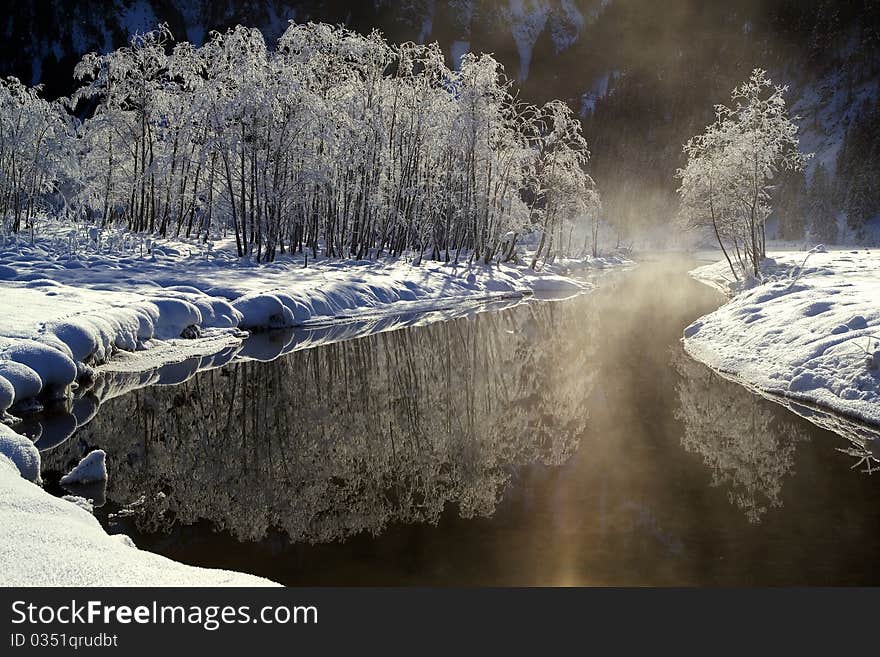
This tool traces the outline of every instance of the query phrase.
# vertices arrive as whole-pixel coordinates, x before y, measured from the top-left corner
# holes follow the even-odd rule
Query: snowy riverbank
[[[745,290],[736,290],[726,261],[704,266],[691,272],[695,278],[731,294],[731,300],[716,311],[694,322],[684,330],[684,346],[690,355],[715,369],[768,393],[811,404],[859,421],[880,426],[880,250],[812,252],[801,269],[807,254],[803,252],[774,252],[765,267],[763,283]]]
[[[305,343],[332,339],[325,333],[357,334],[358,324],[404,326],[412,321],[398,316],[446,308],[436,314],[439,318],[491,300],[514,299],[538,292],[565,296],[584,292],[591,284],[562,275],[577,270],[603,269],[629,264],[618,257],[565,261],[537,274],[521,266],[450,265],[426,262],[417,267],[403,259],[353,262],[285,260],[265,266],[241,261],[226,248],[174,241],[144,242],[120,232],[101,234],[72,230],[31,241],[22,238],[0,244],[0,417],[12,426],[0,423],[0,524],[5,528],[0,541],[0,585],[264,585],[272,582],[240,573],[189,567],[136,548],[125,536],[109,536],[87,508],[89,504],[54,497],[40,487],[40,445],[54,443],[53,435],[42,435],[37,444],[15,431],[15,414],[38,410],[42,404],[75,395],[71,406],[72,428],[85,424],[98,408],[82,410],[77,404],[119,393],[99,390],[83,396],[86,387],[100,388],[120,377],[95,376],[112,369],[133,373],[135,388],[168,374],[220,365],[235,356],[263,359],[296,347],[289,327],[306,327],[297,332]],[[249,330],[289,329],[270,333],[267,341],[242,341]]]
[[[247,330],[313,325],[368,316],[426,311],[452,303],[468,303],[549,291],[560,294],[577,294],[590,286],[559,274],[574,268],[600,269],[627,262],[622,258],[590,258],[536,273],[522,266],[451,264],[423,261],[418,267],[405,260],[321,261],[304,266],[303,260],[287,258],[271,264],[257,264],[238,259],[227,246],[209,247],[196,242],[144,240],[122,232],[100,233],[69,228],[31,242],[23,236],[0,245],[0,413],[30,406],[36,398],[64,395],[69,385],[91,373],[90,367],[109,361],[115,353],[155,349],[156,356],[178,349],[190,355],[199,348],[191,340],[208,339],[203,352],[224,348],[223,341],[235,341]]]

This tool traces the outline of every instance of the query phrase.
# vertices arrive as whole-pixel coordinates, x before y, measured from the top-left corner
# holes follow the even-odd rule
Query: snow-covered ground
[[[694,322],[684,330],[684,346],[690,355],[721,372],[765,392],[819,407],[858,421],[880,426],[880,250],[860,250],[773,253],[765,266],[763,282],[747,289],[736,291],[727,263],[723,261],[700,267],[692,272],[697,279],[733,295],[729,302],[714,312]]]

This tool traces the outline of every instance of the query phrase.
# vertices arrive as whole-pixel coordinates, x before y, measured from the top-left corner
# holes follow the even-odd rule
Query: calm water
[[[864,473],[846,440],[718,376],[685,356],[678,341],[684,326],[721,303],[719,295],[686,277],[691,262],[664,260],[608,277],[594,293],[564,302],[539,302],[296,352],[267,363],[236,363],[198,374],[182,384],[148,387],[104,402],[96,416],[70,439],[44,452],[44,477],[50,485],[90,448],[107,449],[110,478],[96,514],[111,532],[127,532],[139,546],[191,564],[243,570],[290,584],[486,585],[653,585],[880,584],[880,515],[877,511],[880,477]]]

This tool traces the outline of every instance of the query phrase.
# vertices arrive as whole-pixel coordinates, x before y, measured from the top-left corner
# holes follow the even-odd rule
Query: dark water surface
[[[99,447],[109,452],[106,503],[95,512],[111,532],[126,532],[142,547],[190,564],[248,571],[291,585],[743,585],[880,583],[880,477],[863,473],[846,440],[716,375],[684,354],[679,342],[683,327],[721,304],[720,296],[685,275],[692,262],[671,259],[643,264],[629,272],[609,275],[592,294],[561,302],[531,302],[511,308],[295,352],[268,363],[235,363],[199,374],[178,385],[154,386],[109,400],[73,438],[43,453],[45,476],[50,485],[88,450]]]

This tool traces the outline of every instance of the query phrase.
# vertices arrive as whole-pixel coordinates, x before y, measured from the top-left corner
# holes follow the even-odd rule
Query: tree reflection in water
[[[109,453],[107,498],[124,506],[117,516],[127,516],[141,532],[167,531],[205,519],[241,540],[259,540],[272,531],[282,531],[292,542],[329,542],[366,532],[379,535],[390,523],[436,523],[447,505],[455,505],[462,517],[491,516],[517,467],[538,462],[555,467],[570,458],[586,428],[586,402],[593,384],[589,342],[553,331],[560,313],[573,313],[568,304],[534,303],[523,309],[482,314],[465,321],[447,322],[333,344],[295,353],[268,363],[241,362],[199,374],[180,385],[146,388],[105,403],[95,419],[72,440],[43,455],[48,467],[61,471],[87,449],[98,444]]]
[[[590,294],[565,303],[527,303],[493,313],[419,327],[395,319],[382,326],[405,329],[337,343],[372,327],[341,325],[303,333],[267,333],[233,353],[168,367],[154,373],[107,377],[76,399],[69,411],[79,428],[73,438],[63,441],[73,423],[65,418],[32,427],[45,449],[43,478],[48,488],[91,447],[108,450],[107,504],[95,513],[114,532],[130,533],[139,546],[190,564],[254,572],[293,585],[766,585],[877,583],[873,560],[880,546],[875,500],[878,479],[849,469],[858,462],[835,451],[843,434],[861,459],[877,435],[797,406],[786,408],[716,376],[681,352],[681,328],[722,302],[711,290],[687,278],[689,261],[659,260],[605,281]],[[260,363],[303,345],[319,346]]]
[[[712,485],[726,488],[731,502],[741,509],[751,523],[759,523],[769,509],[782,506],[781,493],[784,480],[792,475],[797,445],[808,437],[763,399],[741,386],[725,379],[691,358],[680,349],[673,349],[672,364],[681,377],[677,385],[679,404],[674,416],[684,424],[681,443],[685,450],[700,455],[712,472]]]

